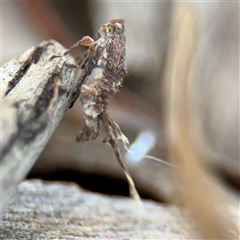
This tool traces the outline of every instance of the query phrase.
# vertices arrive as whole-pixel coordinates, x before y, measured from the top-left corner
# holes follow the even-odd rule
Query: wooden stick
[[[42,151],[67,110],[71,101],[71,96],[76,83],[77,78],[76,74],[80,73],[78,69],[71,67],[75,60],[70,56],[60,58],[50,61],[50,57],[55,54],[60,54],[66,50],[63,46],[54,41],[45,41],[37,46],[29,49],[18,58],[14,59],[3,65],[0,69],[1,79],[2,77],[1,86],[1,141],[0,164],[1,174],[0,185],[2,189],[1,204],[2,208],[0,212],[5,208],[10,198],[13,194],[19,182],[24,179]]]

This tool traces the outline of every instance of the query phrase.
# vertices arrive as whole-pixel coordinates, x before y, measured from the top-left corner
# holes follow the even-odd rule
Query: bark
[[[0,184],[2,188],[1,205],[4,210],[18,183],[23,180],[35,162],[47,143],[69,106],[72,92],[76,84],[78,71],[71,64],[75,62],[72,57],[65,58],[65,57],[55,59],[51,61],[49,60],[52,55],[60,55],[66,50],[63,46],[54,41],[44,41],[36,47],[32,47],[21,56],[6,63],[0,69],[2,81],[1,82],[1,131],[2,135],[1,142],[1,157],[0,161],[1,175],[1,180]]]

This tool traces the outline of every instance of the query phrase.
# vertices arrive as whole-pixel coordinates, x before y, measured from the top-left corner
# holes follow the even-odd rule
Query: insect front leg
[[[88,47],[94,44],[94,40],[90,37],[88,36],[86,36],[84,37],[68,49],[61,55],[52,55],[50,59],[51,60],[55,59],[56,58],[65,56],[71,52],[73,50],[80,46],[88,46]]]

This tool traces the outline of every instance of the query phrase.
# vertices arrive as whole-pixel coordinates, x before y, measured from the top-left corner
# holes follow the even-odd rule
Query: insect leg
[[[65,56],[74,49],[80,46],[80,45],[85,46],[91,46],[94,42],[95,41],[91,38],[92,37],[86,36],[84,37],[80,40],[67,50],[63,53],[63,56]]]

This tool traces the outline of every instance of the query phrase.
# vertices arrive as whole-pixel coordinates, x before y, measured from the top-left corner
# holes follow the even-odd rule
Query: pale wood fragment
[[[128,198],[113,196],[108,196],[89,192],[79,188],[75,183],[52,182],[37,180],[28,180],[20,184],[16,193],[12,199],[6,212],[2,218],[2,222],[0,226],[0,238],[3,239],[186,239],[191,237],[188,226],[183,223],[184,219],[179,208],[149,201],[143,201],[146,211],[145,213],[139,213],[133,200]]]
[[[65,51],[64,47],[55,41],[52,40],[43,42],[36,47],[32,47],[21,56],[6,63],[0,68],[1,84],[1,126],[2,137],[0,142],[1,148],[1,155],[0,163],[1,173],[0,186],[2,187],[1,206],[1,211],[5,207],[9,199],[14,192],[18,183],[23,180],[44,148],[69,106],[72,92],[76,84],[78,71],[73,66],[74,60],[71,56],[55,59],[51,61],[49,59],[53,54],[60,55]]]
[[[25,180],[19,186],[15,195],[11,200],[6,212],[2,217],[0,225],[0,238],[3,239],[103,239],[201,239],[201,234],[192,228],[193,222],[190,215],[184,207],[178,207],[173,205],[157,203],[152,201],[142,200],[146,211],[140,213],[134,202],[130,198],[115,196],[110,196],[89,192],[78,187],[75,183],[59,182],[53,182],[38,180]],[[218,210],[229,217],[234,225],[238,225],[239,221],[239,206],[237,202],[234,204],[228,204],[224,205]]]

